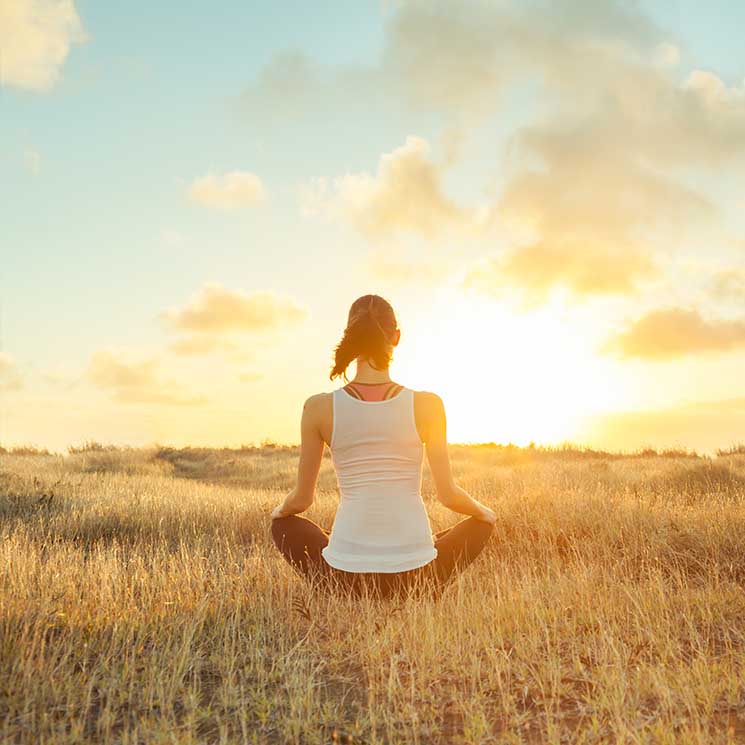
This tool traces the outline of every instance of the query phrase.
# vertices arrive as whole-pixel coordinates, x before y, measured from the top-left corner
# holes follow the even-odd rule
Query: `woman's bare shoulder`
[[[311,412],[322,412],[328,408],[331,404],[332,396],[332,392],[322,392],[320,393],[312,394],[306,399],[303,406],[304,410]]]
[[[415,402],[423,408],[435,410],[439,409],[443,404],[441,397],[437,394],[431,391],[421,390],[423,391],[413,390],[414,394]]]
[[[323,392],[319,393],[313,394],[306,399],[305,404],[308,405],[313,405],[321,401],[328,400],[332,397],[332,392]]]
[[[441,427],[444,420],[444,406],[442,400],[438,394],[430,391],[418,391],[414,390],[414,410],[417,429],[423,442],[428,442],[430,438],[430,433]]]
[[[322,438],[326,443],[330,443],[333,415],[332,393],[326,392],[310,395],[304,402],[303,413],[303,419],[307,422],[319,432]]]

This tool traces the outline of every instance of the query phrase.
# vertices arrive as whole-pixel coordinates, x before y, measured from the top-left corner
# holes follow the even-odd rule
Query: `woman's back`
[[[426,510],[421,495],[422,468],[424,448],[417,429],[414,410],[414,391],[404,386],[397,395],[379,402],[356,399],[341,387],[332,392],[333,423],[330,447],[340,492],[340,501],[327,547],[322,552],[323,557],[332,567],[353,572],[400,572],[427,564],[437,555]]]
[[[297,484],[272,513],[272,538],[288,562],[305,577],[338,579],[355,590],[368,586],[368,580],[385,592],[430,578],[441,588],[459,567],[467,566],[482,549],[496,519],[494,512],[471,497],[452,478],[447,448],[447,423],[442,399],[432,392],[411,390],[392,381],[388,373],[393,351],[402,336],[391,304],[378,295],[364,295],[352,303],[343,337],[336,347],[330,379],[345,378],[348,365],[356,359],[357,372],[347,387],[310,396],[303,405]],[[325,445],[329,444],[340,490],[340,501],[331,532],[299,514],[312,505]],[[433,535],[421,493],[423,457],[425,449],[437,497],[444,506],[470,517]]]

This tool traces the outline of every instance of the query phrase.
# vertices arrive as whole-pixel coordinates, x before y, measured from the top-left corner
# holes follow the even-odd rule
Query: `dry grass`
[[[0,734],[4,742],[65,743],[438,743],[605,742],[702,743],[745,742],[745,457],[737,451],[711,461],[689,455],[613,458],[607,454],[527,452],[455,447],[453,461],[460,482],[501,515],[494,537],[479,560],[437,601],[409,598],[400,605],[369,600],[315,598],[270,544],[268,514],[292,483],[297,454],[292,448],[248,448],[238,451],[81,449],[66,457],[37,453],[0,454]],[[330,525],[336,501],[334,473],[324,460],[317,502],[307,515]],[[433,502],[429,477],[424,488],[434,530],[459,519]]]

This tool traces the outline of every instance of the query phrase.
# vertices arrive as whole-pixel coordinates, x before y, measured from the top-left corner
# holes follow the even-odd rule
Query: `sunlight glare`
[[[416,381],[415,387],[436,392],[443,397],[448,417],[448,437],[451,442],[496,441],[524,445],[530,443],[556,444],[574,437],[584,417],[613,404],[614,392],[607,379],[613,375],[606,362],[598,359],[587,341],[578,334],[575,326],[563,320],[550,308],[519,315],[493,301],[456,295],[442,297],[416,319],[411,329],[403,329],[402,343],[394,364],[401,379]],[[412,348],[408,347],[404,340],[412,339]]]

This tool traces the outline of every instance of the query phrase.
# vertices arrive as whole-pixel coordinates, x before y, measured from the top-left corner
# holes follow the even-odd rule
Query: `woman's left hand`
[[[271,514],[271,517],[272,521],[279,518],[285,517],[284,513],[282,511],[282,505],[277,505],[279,506],[275,507]]]

